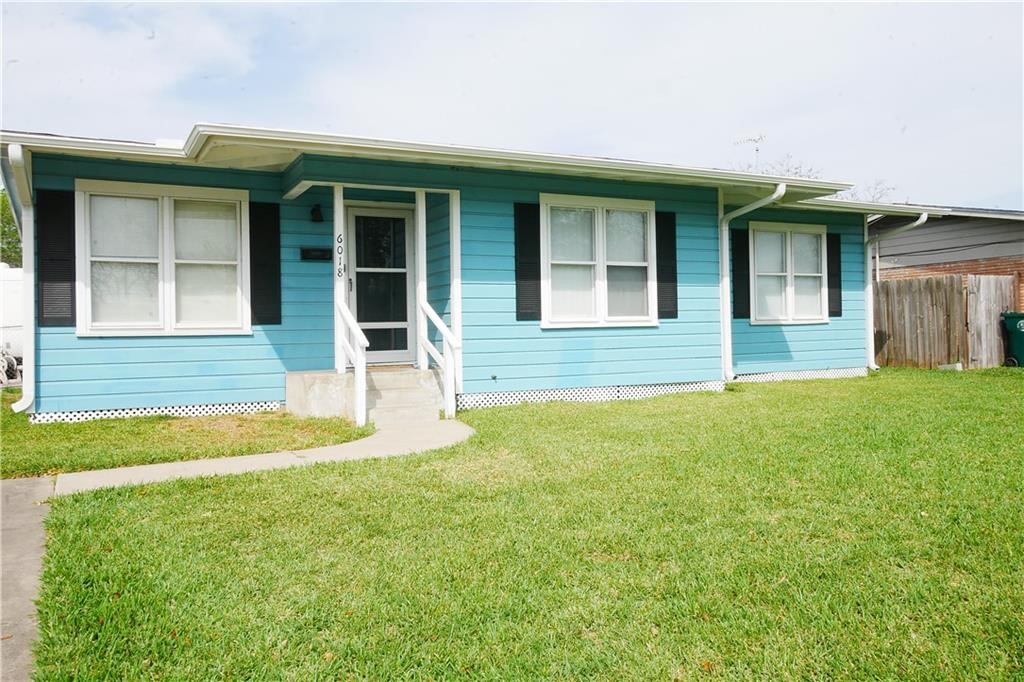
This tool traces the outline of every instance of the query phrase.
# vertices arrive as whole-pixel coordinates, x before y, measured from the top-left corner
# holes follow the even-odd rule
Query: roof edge
[[[829,195],[852,187],[850,183],[838,182],[619,159],[518,151],[459,145],[411,142],[407,141],[211,123],[196,123],[181,147],[163,146],[145,143],[0,130],[0,144],[21,144],[27,148],[58,153],[78,152],[161,161],[178,161],[201,163],[203,151],[212,142],[229,141],[274,147],[289,148],[308,153],[358,153],[370,156],[376,155],[421,162],[461,163],[484,168],[507,168],[578,174],[589,171],[640,178],[699,182],[711,185],[770,188],[782,182],[811,194]]]

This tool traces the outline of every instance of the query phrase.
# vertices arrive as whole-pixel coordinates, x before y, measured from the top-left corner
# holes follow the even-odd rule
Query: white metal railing
[[[347,364],[351,364],[354,370],[355,382],[355,421],[357,426],[364,426],[367,421],[367,410],[366,351],[369,345],[368,339],[360,328],[355,318],[348,307],[344,302],[336,301],[335,328],[335,347],[343,349],[345,357],[345,362],[338,363],[336,368],[339,373],[345,372]]]
[[[443,356],[429,339],[427,325],[422,325],[418,332],[418,343],[435,362],[442,372],[442,378],[445,418],[453,418],[456,411],[456,378],[458,371],[458,352],[461,348],[461,341],[457,339],[442,319],[428,302],[420,299],[417,306],[429,322],[433,324],[442,337]]]

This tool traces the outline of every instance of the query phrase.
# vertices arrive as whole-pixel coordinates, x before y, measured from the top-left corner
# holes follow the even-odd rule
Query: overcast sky
[[[370,136],[624,158],[734,169],[754,163],[754,146],[736,141],[762,135],[761,166],[788,156],[819,171],[824,178],[867,184],[881,179],[896,187],[890,200],[1012,208],[1024,208],[1024,3],[902,4],[411,5],[121,4],[35,5],[3,3],[3,128],[139,140],[183,139],[197,120]]]

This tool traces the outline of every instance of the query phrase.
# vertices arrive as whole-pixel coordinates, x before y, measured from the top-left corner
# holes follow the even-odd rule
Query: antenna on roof
[[[738,140],[733,145],[748,144],[753,144],[755,153],[754,172],[759,171],[759,156],[761,143],[766,140],[766,136],[763,134],[759,134],[755,136]]]

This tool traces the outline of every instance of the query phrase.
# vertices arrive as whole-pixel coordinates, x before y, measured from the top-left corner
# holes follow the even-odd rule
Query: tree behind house
[[[7,192],[0,189],[0,261],[14,267],[22,267],[22,252],[20,235],[17,228]]]

